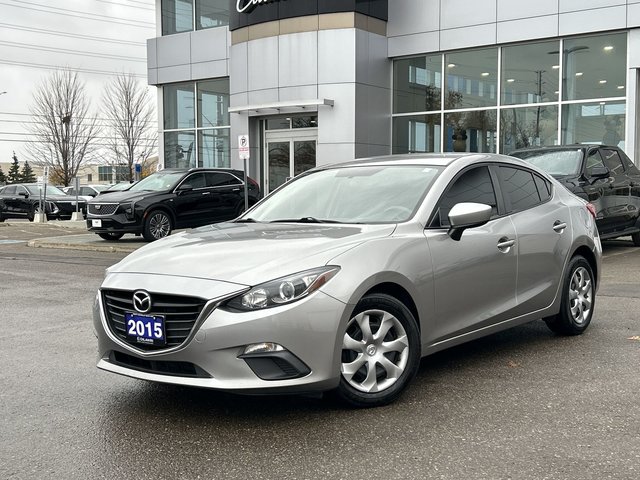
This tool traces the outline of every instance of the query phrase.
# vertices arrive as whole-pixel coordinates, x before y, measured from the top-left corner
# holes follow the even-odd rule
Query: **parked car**
[[[510,155],[524,160],[544,170],[556,178],[571,192],[593,204],[596,210],[596,222],[602,239],[609,239],[630,235],[635,246],[640,246],[640,171],[620,148],[601,145],[567,145],[561,146],[530,148],[514,151]]]
[[[236,218],[244,209],[244,189],[243,172],[237,170],[193,168],[194,169],[167,169],[154,173],[123,191],[101,195],[88,202],[87,228],[106,240],[118,240],[126,233],[142,234],[146,240],[153,241],[169,235],[176,228],[194,227]],[[251,206],[261,198],[259,186],[254,180],[249,179],[248,197]]]
[[[37,184],[12,184],[0,188],[0,221],[11,218],[26,218],[30,221],[33,221],[36,215],[40,210],[40,189]],[[45,211],[47,219],[55,219],[68,220],[76,210],[76,200],[72,199],[58,188],[47,184],[46,192]],[[78,200],[78,210],[84,213],[86,210],[86,201],[82,200]]]
[[[375,158],[313,169],[283,185],[236,220],[182,232],[139,249],[109,269],[94,303],[94,323],[99,345],[98,368],[145,380],[246,393],[274,393],[336,390],[340,397],[354,406],[375,406],[392,402],[415,376],[422,356],[542,317],[552,331],[570,336],[584,332],[591,322],[601,270],[601,247],[591,205],[567,191],[551,177],[524,162],[506,156],[479,154],[466,156],[414,155]]]
[[[109,185],[101,185],[80,185],[78,192],[78,197],[86,201],[90,200],[98,195],[109,187]],[[76,190],[74,186],[69,186],[62,189],[66,194],[75,197],[76,195]]]

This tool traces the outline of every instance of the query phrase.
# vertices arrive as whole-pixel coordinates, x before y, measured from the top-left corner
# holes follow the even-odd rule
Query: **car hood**
[[[168,192],[146,191],[120,191],[116,192],[109,192],[105,195],[99,195],[93,198],[89,203],[120,203],[140,200],[140,199],[167,193]]]
[[[332,224],[275,224],[253,223],[222,223],[182,232],[144,246],[109,269],[107,273],[148,273],[202,278],[229,282],[250,286],[294,273],[325,265],[337,255],[366,241],[391,235],[395,229],[395,225],[360,225],[340,226]]]
[[[75,196],[63,195],[47,195],[46,199],[47,201],[60,202],[75,202],[76,198]],[[79,200],[80,203],[85,202],[85,200],[80,195]]]

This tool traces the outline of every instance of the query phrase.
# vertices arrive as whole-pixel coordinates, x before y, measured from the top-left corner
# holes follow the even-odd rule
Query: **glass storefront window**
[[[445,122],[446,128],[445,133],[444,152],[466,152],[495,153],[497,145],[497,114],[495,109],[489,110],[458,112],[445,114]]]
[[[195,124],[194,87],[193,82],[178,84],[169,84],[163,86],[164,129],[193,128]]]
[[[195,142],[195,131],[181,131],[177,132],[164,132],[164,146],[165,168],[189,168],[196,167]]]
[[[394,113],[401,113],[427,111],[439,110],[441,102],[442,66],[442,55],[434,55],[398,60],[394,64]]]
[[[445,55],[445,77],[446,83],[445,110],[491,106],[497,106],[497,100],[498,48],[490,48],[470,51],[458,52]]]
[[[221,26],[229,24],[229,0],[195,0],[196,18],[196,29],[203,29]]]
[[[440,114],[429,114],[427,115],[421,115],[401,117],[397,117],[393,119],[393,154],[420,152],[441,152],[441,118]]]
[[[167,35],[189,31],[193,31],[193,0],[162,0],[161,5],[162,27],[162,34]]]
[[[559,41],[554,41],[503,47],[502,52],[502,82],[501,103],[507,105],[536,103],[557,101],[559,92],[559,76],[560,72]]]
[[[563,100],[577,100],[597,98],[625,97],[627,63],[626,33],[614,34],[568,39],[564,41],[563,59],[564,63],[563,86]]]
[[[558,128],[558,106],[552,105],[548,106],[513,108],[502,109],[501,114],[500,151],[505,155],[517,149],[533,146],[547,146],[557,144]]]
[[[199,82],[197,83],[198,107],[198,127],[215,127],[229,125],[230,123],[228,111],[229,105],[229,78],[219,79]]]
[[[216,167],[230,167],[230,152],[229,129],[206,129],[198,131],[198,166],[211,168]]]
[[[625,125],[626,117],[626,105],[624,101],[602,102],[564,105],[562,113],[562,144],[580,143],[589,144],[604,144],[614,146],[618,146],[624,150]]]

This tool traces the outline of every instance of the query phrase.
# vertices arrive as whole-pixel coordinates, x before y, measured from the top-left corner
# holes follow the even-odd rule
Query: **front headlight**
[[[332,278],[341,269],[336,266],[328,266],[297,273],[289,276],[270,281],[252,288],[242,295],[234,298],[226,303],[227,307],[238,310],[249,311],[273,307],[293,302],[305,297],[319,289]]]

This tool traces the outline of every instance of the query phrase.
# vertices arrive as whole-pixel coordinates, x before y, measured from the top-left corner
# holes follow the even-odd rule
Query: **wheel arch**
[[[145,209],[143,216],[143,225],[149,215],[154,211],[159,210],[164,212],[168,214],[172,222],[174,230],[176,227],[176,218],[175,214],[172,209],[164,205],[160,204],[153,204]]]
[[[571,258],[579,255],[586,259],[592,270],[596,289],[598,286],[599,272],[598,267],[598,263],[595,255],[591,249],[584,245],[581,245],[572,253]]]
[[[376,285],[370,288],[364,293],[363,297],[370,294],[385,294],[393,297],[399,301],[409,309],[416,321],[419,330],[421,331],[421,326],[420,317],[417,306],[409,292],[399,284],[392,282],[385,282]]]

